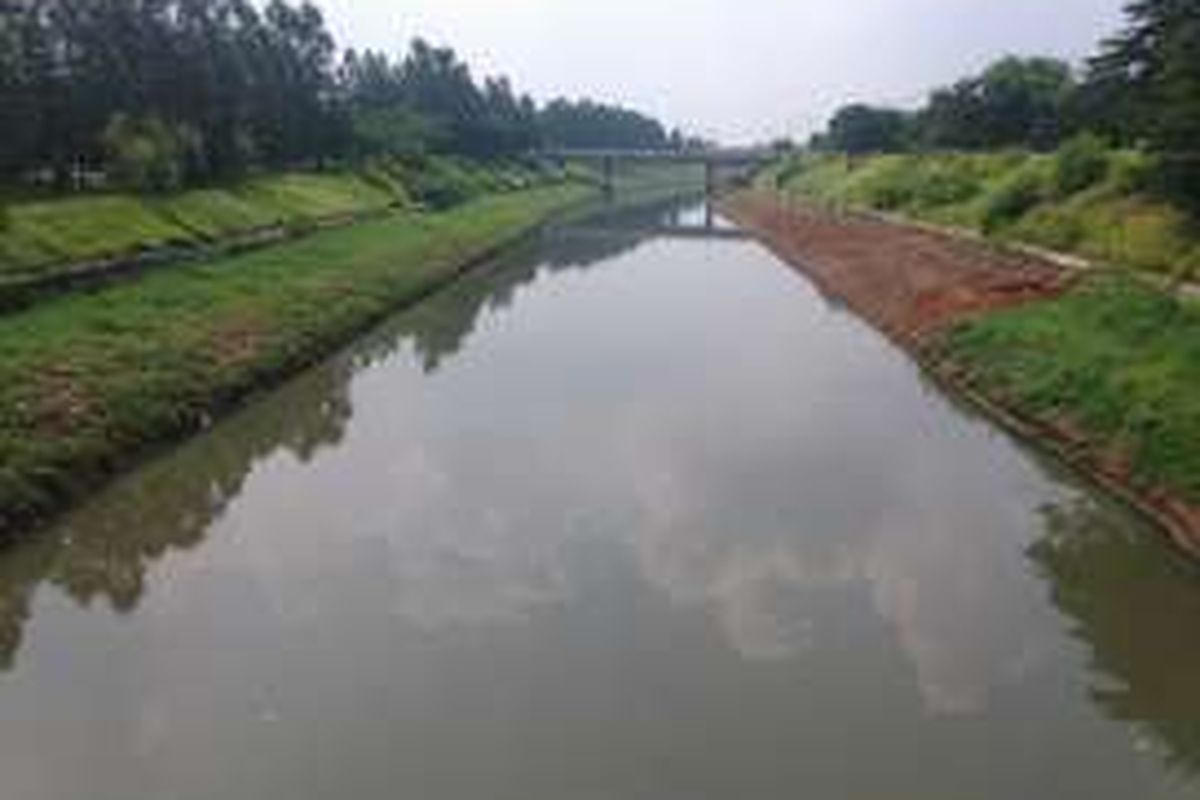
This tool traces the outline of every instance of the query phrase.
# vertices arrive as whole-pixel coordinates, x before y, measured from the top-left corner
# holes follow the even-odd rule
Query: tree
[[[257,86],[256,142],[268,164],[283,166],[322,157],[321,145],[328,122],[325,103],[332,91],[332,66],[335,44],[325,25],[320,10],[306,1],[294,8],[282,0],[272,0],[266,7],[256,66],[266,78]]]
[[[1137,0],[1126,6],[1127,28],[1104,44],[1099,55],[1091,63],[1090,82],[1121,98],[1121,106],[1128,114],[1133,132],[1145,137],[1151,148],[1162,155],[1169,186],[1196,203],[1200,201],[1200,94],[1200,0]]]
[[[917,121],[918,136],[922,144],[934,147],[962,149],[993,149],[1007,147],[1025,147],[1042,150],[1054,149],[1065,134],[1064,111],[1075,85],[1070,66],[1056,59],[1008,57],[992,64],[982,73],[933,92],[925,108],[919,113]]]
[[[22,39],[26,13],[21,6],[0,6],[0,92],[0,131],[4,132],[0,139],[0,178],[10,178],[24,166],[31,152],[37,125],[36,112],[32,104],[29,68]]]
[[[177,189],[182,185],[187,152],[196,146],[197,135],[182,126],[171,126],[154,116],[137,118],[118,113],[112,120],[102,136],[111,171],[117,182],[127,187],[146,192],[163,192]]]
[[[909,136],[910,119],[908,114],[899,110],[875,107],[862,104],[852,104],[839,109],[830,122],[827,136],[823,144],[824,148],[854,154],[897,152],[905,149]]]
[[[547,137],[542,111],[501,76],[477,82],[453,50],[417,39],[400,61],[378,53],[348,51],[335,67],[336,45],[317,6],[301,0],[0,0],[0,180],[14,181],[49,171],[64,186],[78,163],[110,166],[119,181],[152,188],[235,175],[253,165],[283,168],[323,163],[329,159],[445,153],[478,158],[509,158],[533,150]],[[636,147],[663,147],[666,138],[660,123],[636,112],[585,102],[563,105],[555,120],[576,139]]]
[[[638,112],[618,106],[596,103],[588,100],[572,101],[560,98],[549,103],[539,115],[539,124],[544,142],[553,147],[585,149],[619,148],[656,150],[671,148],[672,142],[663,126],[656,120]]]
[[[486,137],[480,130],[484,127],[486,111],[483,96],[473,81],[468,67],[460,61],[452,48],[434,47],[421,39],[415,39],[401,67],[401,86],[405,102],[412,109],[430,120],[432,129],[439,132],[433,142],[435,150],[450,150],[475,155],[486,153],[489,149]]]

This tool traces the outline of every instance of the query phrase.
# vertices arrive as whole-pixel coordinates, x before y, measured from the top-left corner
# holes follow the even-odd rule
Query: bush
[[[416,201],[434,210],[443,210],[459,204],[497,188],[494,178],[466,162],[448,157],[434,156],[418,156],[399,160],[395,169],[399,172],[401,181],[409,190]]]
[[[972,174],[969,165],[954,162],[940,163],[935,161],[922,170],[921,178],[916,188],[916,201],[919,206],[929,208],[964,203],[980,191],[980,184],[976,176]]]
[[[1087,189],[1104,179],[1107,175],[1109,168],[1108,150],[1103,140],[1093,134],[1084,133],[1063,144],[1058,150],[1054,163],[1054,184],[1056,192],[1060,197],[1065,197]]]
[[[1042,171],[1036,168],[1038,164],[1031,164],[1018,170],[1000,184],[986,199],[983,214],[983,223],[984,231],[989,233],[1015,221],[1040,203],[1046,195],[1046,181]]]
[[[1064,251],[1076,248],[1085,235],[1084,221],[1078,211],[1053,204],[1045,204],[1023,218],[1014,232],[1016,236],[1042,246]]]
[[[803,157],[790,156],[784,162],[781,168],[775,173],[774,180],[775,188],[780,189],[785,187],[807,169],[807,164]]]
[[[882,166],[860,181],[860,197],[869,207],[889,211],[903,210],[913,204],[918,192],[920,178],[904,160],[885,160],[881,159],[878,163]]]
[[[171,126],[156,117],[132,117],[122,113],[114,116],[104,131],[103,142],[109,158],[108,166],[111,175],[120,186],[142,192],[165,192],[179,189],[183,181],[183,166],[190,151],[195,149],[194,135],[184,128]]]

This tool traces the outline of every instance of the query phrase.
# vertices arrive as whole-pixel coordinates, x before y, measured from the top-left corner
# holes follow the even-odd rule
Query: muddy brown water
[[[1200,577],[1135,516],[941,395],[904,354],[718,218],[719,236],[704,237],[705,209],[692,203],[612,212],[560,226],[477,271],[199,438],[128,476],[47,531],[0,556],[0,798],[19,800],[414,798],[429,800],[621,798],[1166,799],[1200,795]]]

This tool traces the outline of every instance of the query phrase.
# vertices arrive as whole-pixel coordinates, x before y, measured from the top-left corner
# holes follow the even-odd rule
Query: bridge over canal
[[[774,159],[777,155],[771,148],[722,148],[683,150],[596,149],[566,148],[553,148],[541,151],[540,155],[544,158],[564,164],[569,161],[599,164],[605,188],[611,190],[614,186],[617,165],[622,162],[700,164],[705,167],[705,189],[711,195],[717,187],[719,173],[723,171],[743,174]]]

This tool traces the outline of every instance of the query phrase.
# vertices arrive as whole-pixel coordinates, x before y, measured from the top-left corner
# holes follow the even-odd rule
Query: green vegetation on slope
[[[1127,276],[1099,275],[1063,296],[965,323],[950,332],[938,347],[955,364],[966,369],[989,395],[1024,413],[1046,422],[1067,422],[1080,430],[1099,452],[1128,460],[1134,479],[1141,485],[1167,487],[1194,503],[1200,503],[1200,378],[1200,305],[1155,290]]]
[[[90,194],[10,202],[5,208],[6,222],[0,229],[0,281],[5,276],[42,277],[75,263],[122,257],[168,245],[192,245],[222,241],[268,228],[283,227],[295,231],[310,229],[322,221],[364,215],[414,203],[439,210],[490,193],[527,188],[544,177],[516,163],[481,164],[451,157],[415,157],[404,160],[380,160],[370,167],[351,172],[295,173],[262,176],[230,185],[162,195]]]
[[[267,381],[306,362],[405,301],[413,299],[453,274],[457,268],[589,193],[583,186],[564,185],[478,199],[448,213],[399,215],[332,230],[254,253],[152,274],[138,282],[69,297],[0,319],[0,530],[20,517],[49,509],[115,468],[119,461],[148,444],[199,428],[214,410]]]
[[[1081,255],[1100,262],[1174,275],[1200,268],[1200,236],[1195,221],[1182,210],[1144,191],[1151,165],[1148,156],[1132,151],[1107,151],[1085,138],[1066,143],[1058,153],[1040,155],[1021,152],[979,153],[897,154],[857,158],[835,155],[804,155],[774,166],[759,177],[759,185],[825,205],[897,213],[931,223],[969,228],[1003,240],[1018,241]]]
[[[406,201],[398,184],[390,191],[356,173],[323,174],[285,174],[258,178],[233,186],[192,191],[163,196],[124,194],[84,195],[10,203],[7,208],[8,223],[0,233],[0,273],[44,273],[64,264],[122,256],[169,244],[196,244],[278,225],[305,225],[332,216],[366,213]]]
[[[1200,137],[1200,4],[1189,0],[1135,0],[1124,4],[1124,26],[1114,35],[1104,37],[1094,55],[1078,68],[1057,58],[1007,56],[987,66],[984,70],[932,91],[918,108],[910,110],[853,103],[837,110],[825,130],[811,136],[809,150],[857,155],[908,152],[992,152],[1009,148],[1047,152],[1078,136],[1123,147],[1137,147],[1156,156],[1151,164],[1156,192],[1195,212],[1200,211],[1200,160],[1195,149]],[[1014,186],[1013,197],[1028,191]]]

